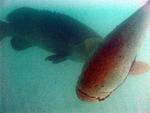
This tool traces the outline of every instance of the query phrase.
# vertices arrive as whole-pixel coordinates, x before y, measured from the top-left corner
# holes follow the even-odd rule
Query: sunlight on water
[[[67,60],[58,64],[53,64],[50,62],[44,60],[50,53],[39,48],[35,47],[30,48],[23,51],[17,51],[13,50],[10,44],[10,36],[0,42],[0,84],[0,112],[3,113],[150,113],[150,72],[139,76],[129,76],[123,85],[118,89],[107,99],[105,101],[93,103],[84,102],[79,100],[76,95],[75,90],[78,78],[82,70],[83,63]],[[71,1],[62,2],[61,0],[42,0],[44,1],[36,0],[29,0],[31,1],[23,0],[6,0],[0,7],[0,19],[4,20],[8,13],[17,8],[21,7],[26,6],[38,9],[42,9],[59,12],[70,16],[76,19],[89,26],[97,32],[103,37],[104,37],[114,29],[118,25],[140,7],[145,1],[139,0],[139,2],[135,4],[136,0],[132,0],[132,5],[123,5],[123,3],[128,4],[128,2],[118,2],[122,0],[117,0],[118,4],[121,3],[121,6],[117,5],[113,6],[113,3],[116,0],[107,0],[112,3],[111,5],[106,5],[104,1],[100,2],[101,3],[100,8],[97,3],[98,0],[94,0],[93,2],[88,0],[93,5],[82,5],[86,2],[85,0],[80,3],[80,1],[75,2],[75,0],[71,2]],[[150,64],[150,27],[145,37],[142,47],[138,53],[136,59]],[[79,7],[75,6],[72,4],[80,4]],[[65,5],[65,3],[70,5]],[[128,8],[124,7],[127,6]]]

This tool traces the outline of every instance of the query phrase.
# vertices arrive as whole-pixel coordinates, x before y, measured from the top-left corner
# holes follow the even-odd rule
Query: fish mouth
[[[110,94],[111,93],[104,93],[104,95],[107,95],[102,97],[97,97],[91,96],[86,93],[79,88],[77,88],[77,95],[81,100],[90,102],[101,101],[105,100]]]
[[[81,90],[82,89],[77,88],[77,95],[81,100],[85,101],[89,101],[89,102],[93,101],[97,101],[97,98],[93,96],[91,96]]]

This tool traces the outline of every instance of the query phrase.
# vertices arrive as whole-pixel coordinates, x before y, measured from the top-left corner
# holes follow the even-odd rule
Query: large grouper
[[[24,7],[16,9],[6,16],[6,21],[4,21],[0,20],[0,40],[4,39],[4,38],[9,36],[13,39],[10,40],[12,48],[18,51],[24,50],[28,48],[36,46],[46,50],[53,53],[54,54],[47,57],[46,56],[46,60],[52,61],[54,63],[58,63],[64,61],[69,58],[75,60],[85,61],[90,55],[94,48],[99,44],[101,40],[101,36],[91,28],[88,26],[82,23],[78,20],[74,18],[67,15],[55,12],[53,12],[45,10],[39,10],[27,7]]]
[[[150,0],[148,0],[148,2],[140,8],[120,24],[111,32],[105,37],[105,42],[104,40],[103,44],[99,44],[99,45],[89,60],[85,64],[82,72],[79,78],[76,89],[78,97],[82,100],[87,101],[100,101],[104,100],[109,96],[122,84],[123,84],[129,74],[140,74],[150,70],[150,65],[149,67],[147,63],[137,62],[136,59],[137,54],[148,31],[150,26]]]

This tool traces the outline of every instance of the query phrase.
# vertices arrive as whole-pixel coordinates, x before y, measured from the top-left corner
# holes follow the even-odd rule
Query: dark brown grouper
[[[99,42],[101,38],[99,34],[97,33],[92,29],[79,21],[67,15],[54,12],[39,10],[34,9],[32,8],[24,7],[15,10],[9,14],[8,15],[6,19],[7,22],[1,21],[0,22],[0,40],[7,36],[11,36],[12,37],[11,42],[12,48],[19,51],[24,50],[30,47],[36,46],[54,53],[54,55],[50,56],[49,55],[46,59],[51,61],[54,63],[58,63],[67,59],[68,58],[75,58],[80,60],[84,60],[87,59],[91,52],[96,46]]]

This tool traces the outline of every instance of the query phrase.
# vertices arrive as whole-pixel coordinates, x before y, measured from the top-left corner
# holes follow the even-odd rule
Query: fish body
[[[145,32],[150,22],[150,12],[149,14],[150,8],[150,1],[128,18],[122,23],[113,30],[106,38],[106,39],[103,44],[98,47],[94,53],[91,58],[85,65],[82,72],[80,77],[76,88],[78,97],[82,100],[89,101],[95,101],[99,100],[100,101],[105,99],[123,83],[127,77],[132,66],[136,58],[137,53],[140,48],[142,40],[143,40]]]
[[[57,63],[65,60],[70,56],[73,54],[73,50],[78,47],[78,48],[83,47],[83,50],[77,51],[80,52],[85,52],[85,54],[87,54],[82,56],[87,57],[89,53],[87,53],[84,43],[85,40],[89,38],[100,38],[99,34],[96,32],[91,28],[77,20],[67,15],[59,13],[42,10],[38,10],[31,8],[27,7],[23,7],[15,10],[10,13],[6,18],[6,22],[0,21],[0,38],[2,39],[7,35],[12,37],[11,42],[12,48],[19,51],[24,50],[30,47],[36,46],[46,50],[54,53],[54,55],[48,57],[45,59],[52,61],[53,63]]]

